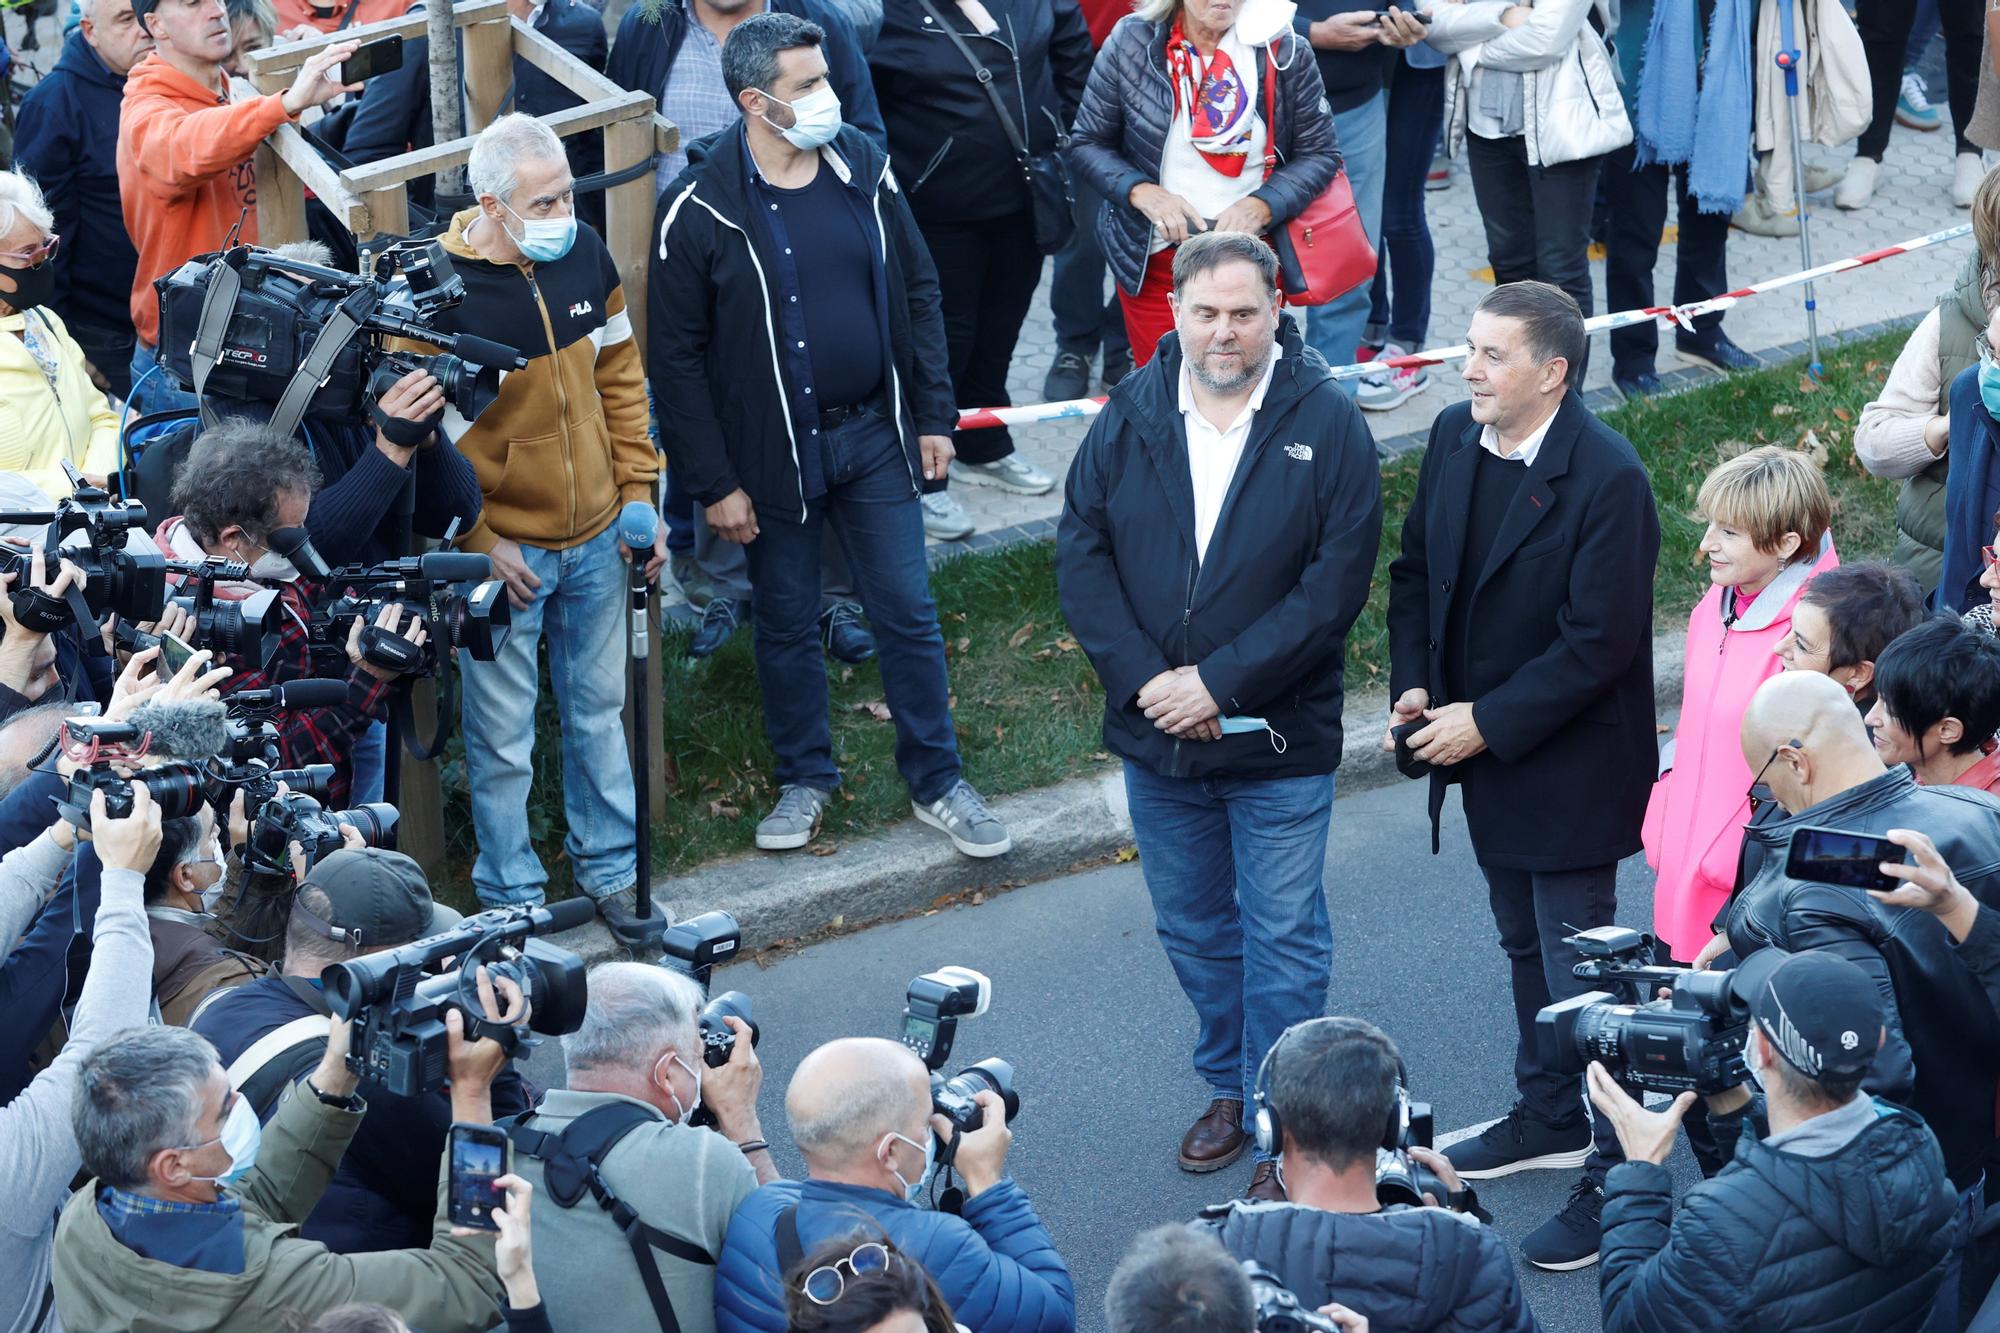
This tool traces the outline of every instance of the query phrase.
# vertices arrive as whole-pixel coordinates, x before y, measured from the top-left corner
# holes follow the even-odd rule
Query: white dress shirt
[[[1506,461],[1517,462],[1524,465],[1533,465],[1556,414],[1552,411],[1548,418],[1510,453],[1502,451],[1496,430],[1491,424],[1483,425],[1479,444],[1489,452]]]
[[[1193,395],[1188,364],[1184,358],[1179,377],[1179,407],[1183,417],[1194,500],[1197,559],[1204,560],[1210,539],[1220,517],[1223,502],[1237,468],[1255,414],[1261,407],[1283,349],[1273,342],[1270,359],[1259,382],[1241,413],[1226,429],[1217,429],[1200,410]]]

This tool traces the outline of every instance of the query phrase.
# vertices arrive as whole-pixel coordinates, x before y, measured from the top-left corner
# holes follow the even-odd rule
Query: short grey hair
[[[0,761],[0,801],[10,795],[29,779],[32,770],[24,765],[18,766],[9,761],[16,755],[29,759],[49,745],[66,719],[78,711],[75,703],[66,696],[60,682],[48,690],[39,701],[0,722]]]
[[[608,962],[592,969],[587,978],[587,1002],[583,1019],[577,1030],[560,1039],[570,1069],[637,1068],[643,1062],[650,1063],[664,1046],[678,1047],[691,1064],[697,1058],[690,1049],[703,1001],[701,990],[694,980],[661,966],[634,962]]]
[[[1589,341],[1585,317],[1576,299],[1561,288],[1545,282],[1529,280],[1503,284],[1486,293],[1476,305],[1474,312],[1519,320],[1523,323],[1530,354],[1539,365],[1560,357],[1566,360],[1566,384],[1576,386]]]
[[[151,1158],[162,1149],[195,1147],[204,1089],[220,1066],[217,1051],[208,1040],[188,1029],[155,1025],[129,1032],[95,1049],[78,1070],[78,1095],[72,1107],[72,1128],[85,1170],[107,1186],[130,1191],[146,1186]]]
[[[721,56],[721,66],[726,89],[733,103],[744,89],[755,89],[768,94],[779,73],[778,56],[786,50],[821,47],[825,39],[825,30],[817,24],[789,13],[768,10],[737,25],[725,40]]]
[[[1275,293],[1279,271],[1279,258],[1269,245],[1260,238],[1245,233],[1208,231],[1194,235],[1180,245],[1172,260],[1172,278],[1174,293],[1178,296],[1194,278],[1229,263],[1248,262],[1258,270],[1265,288]]]
[[[885,1133],[903,1131],[912,1094],[907,1065],[884,1060],[879,1066],[839,1087],[817,1089],[815,1096],[821,1103],[818,1114],[808,1119],[794,1113],[788,1097],[787,1115],[794,1143],[811,1163],[837,1165],[856,1161],[868,1155]]]
[[[473,146],[467,166],[469,184],[475,196],[491,195],[503,202],[508,202],[519,185],[519,167],[524,160],[567,160],[560,138],[545,124],[532,116],[517,112],[500,117],[480,132]]]
[[[46,235],[54,230],[54,217],[37,182],[18,170],[0,171],[0,235],[12,229],[20,217],[25,217]]]
[[[1239,1263],[1212,1232],[1187,1224],[1169,1223],[1140,1234],[1112,1275],[1105,1297],[1105,1314],[1110,1333],[1254,1333],[1257,1323],[1252,1288]]]

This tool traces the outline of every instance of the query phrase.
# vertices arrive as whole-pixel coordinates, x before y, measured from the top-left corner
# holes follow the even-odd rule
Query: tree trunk
[[[451,0],[429,0],[427,19],[429,46],[429,69],[434,141],[443,144],[463,136],[463,96],[458,47]],[[437,189],[440,195],[463,193],[467,186],[464,166],[452,166],[437,174]]]

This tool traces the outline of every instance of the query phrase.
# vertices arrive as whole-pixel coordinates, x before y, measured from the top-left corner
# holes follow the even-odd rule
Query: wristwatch
[[[358,1093],[341,1096],[337,1096],[324,1092],[316,1086],[309,1075],[302,1083],[322,1104],[341,1110],[351,1112],[360,1112],[365,1110],[365,1103]]]

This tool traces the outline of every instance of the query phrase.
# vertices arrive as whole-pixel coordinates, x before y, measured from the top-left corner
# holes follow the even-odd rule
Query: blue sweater
[[[1980,394],[1977,365],[1958,373],[1949,390],[1950,425],[1949,466],[1946,494],[1946,536],[1941,574],[1934,596],[1934,607],[1964,613],[1970,606],[1986,599],[1976,584],[1982,569],[1980,549],[1994,538],[1996,509],[2000,506],[2000,427],[1986,409]]]
[[[471,464],[440,430],[434,444],[416,451],[407,467],[399,468],[375,447],[374,426],[307,422],[306,437],[325,483],[314,495],[305,525],[317,550],[330,565],[379,561],[396,556],[397,523],[389,516],[407,481],[414,479],[412,530],[422,536],[441,538],[455,516],[462,530],[469,530],[483,507],[482,492]]]
[[[858,1231],[885,1235],[905,1254],[916,1258],[934,1278],[959,1322],[982,1333],[1071,1333],[1076,1324],[1076,1299],[1069,1272],[1023,1191],[1008,1178],[966,1202],[962,1218],[922,1209],[878,1189],[809,1179],[768,1183],[745,1200],[732,1219],[718,1263],[714,1297],[717,1333],[786,1333],[785,1296],[776,1243],[777,1218],[795,1204],[800,1241],[807,1254],[826,1241]]]

